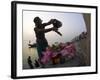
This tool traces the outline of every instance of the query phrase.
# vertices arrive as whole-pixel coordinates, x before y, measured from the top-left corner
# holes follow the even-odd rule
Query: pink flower
[[[70,57],[75,55],[76,50],[74,44],[73,45],[72,43],[68,45],[66,44],[67,45],[63,48],[65,49],[62,49],[60,53],[61,53],[62,56],[70,56]]]
[[[49,61],[47,59],[43,57],[41,60],[42,63],[45,64]]]
[[[71,58],[75,56],[76,50],[74,43],[69,42],[67,43],[61,43],[57,46],[53,45],[52,47],[48,46],[50,47],[47,47],[45,52],[43,52],[43,57],[41,58],[41,62],[45,64],[49,62],[52,58],[53,57],[58,56],[56,55],[61,54],[61,56],[68,56],[66,57]]]
[[[67,50],[66,49],[62,49],[64,50],[60,50],[62,51],[60,52],[62,56],[65,56],[69,54]]]
[[[41,62],[45,64],[49,61],[50,61],[50,60],[52,56],[52,52],[50,51],[45,51],[47,52],[43,52],[43,56],[41,60]]]
[[[52,58],[53,57],[57,56],[58,52],[53,52],[52,54]]]
[[[65,47],[65,49],[70,53],[74,53],[76,50],[74,44],[71,44]]]
[[[67,45],[65,43],[61,43],[59,44],[60,48],[64,49],[63,48]]]

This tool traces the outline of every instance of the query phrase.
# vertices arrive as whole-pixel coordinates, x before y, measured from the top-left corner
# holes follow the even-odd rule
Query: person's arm
[[[49,32],[53,30],[53,31],[57,30],[57,29],[53,27],[54,28],[45,29],[41,29],[35,28],[33,29],[37,32],[41,32],[45,33]]]
[[[43,26],[47,26],[51,24],[51,22],[46,22],[48,23],[43,23]]]
[[[55,19],[51,19],[49,22],[45,23],[43,23],[43,26],[46,26],[52,24],[52,23],[54,20]]]
[[[41,29],[35,28],[34,30],[37,32],[43,32],[44,33],[49,32],[53,30],[53,28],[45,29]]]

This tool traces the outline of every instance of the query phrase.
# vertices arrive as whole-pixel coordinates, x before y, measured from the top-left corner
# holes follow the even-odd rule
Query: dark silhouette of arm
[[[43,23],[43,26],[47,26],[51,24],[51,22],[47,22],[49,23]]]
[[[43,23],[43,26],[45,26],[49,25],[53,23],[54,19],[51,19],[49,22],[45,23]]]
[[[35,31],[37,32],[41,32],[45,33],[49,32],[53,30],[53,28],[45,29],[34,28]]]

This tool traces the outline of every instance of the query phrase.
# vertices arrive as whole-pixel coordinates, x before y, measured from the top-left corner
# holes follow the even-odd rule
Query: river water
[[[22,53],[23,61],[22,59],[23,63],[23,69],[29,69],[29,66],[27,60],[30,55],[31,57],[32,62],[34,65],[34,60],[37,60],[38,59],[37,48],[29,48],[28,43],[28,41],[23,41],[23,49]]]

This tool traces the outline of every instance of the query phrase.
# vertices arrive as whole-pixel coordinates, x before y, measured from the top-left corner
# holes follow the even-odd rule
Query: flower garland
[[[41,58],[41,62],[44,64],[46,64],[51,60],[55,58],[62,57],[71,58],[75,56],[76,50],[74,43],[70,42],[66,42],[68,43],[61,43],[57,44],[59,43],[54,44],[51,46],[47,47],[45,52],[43,52],[43,57]]]

